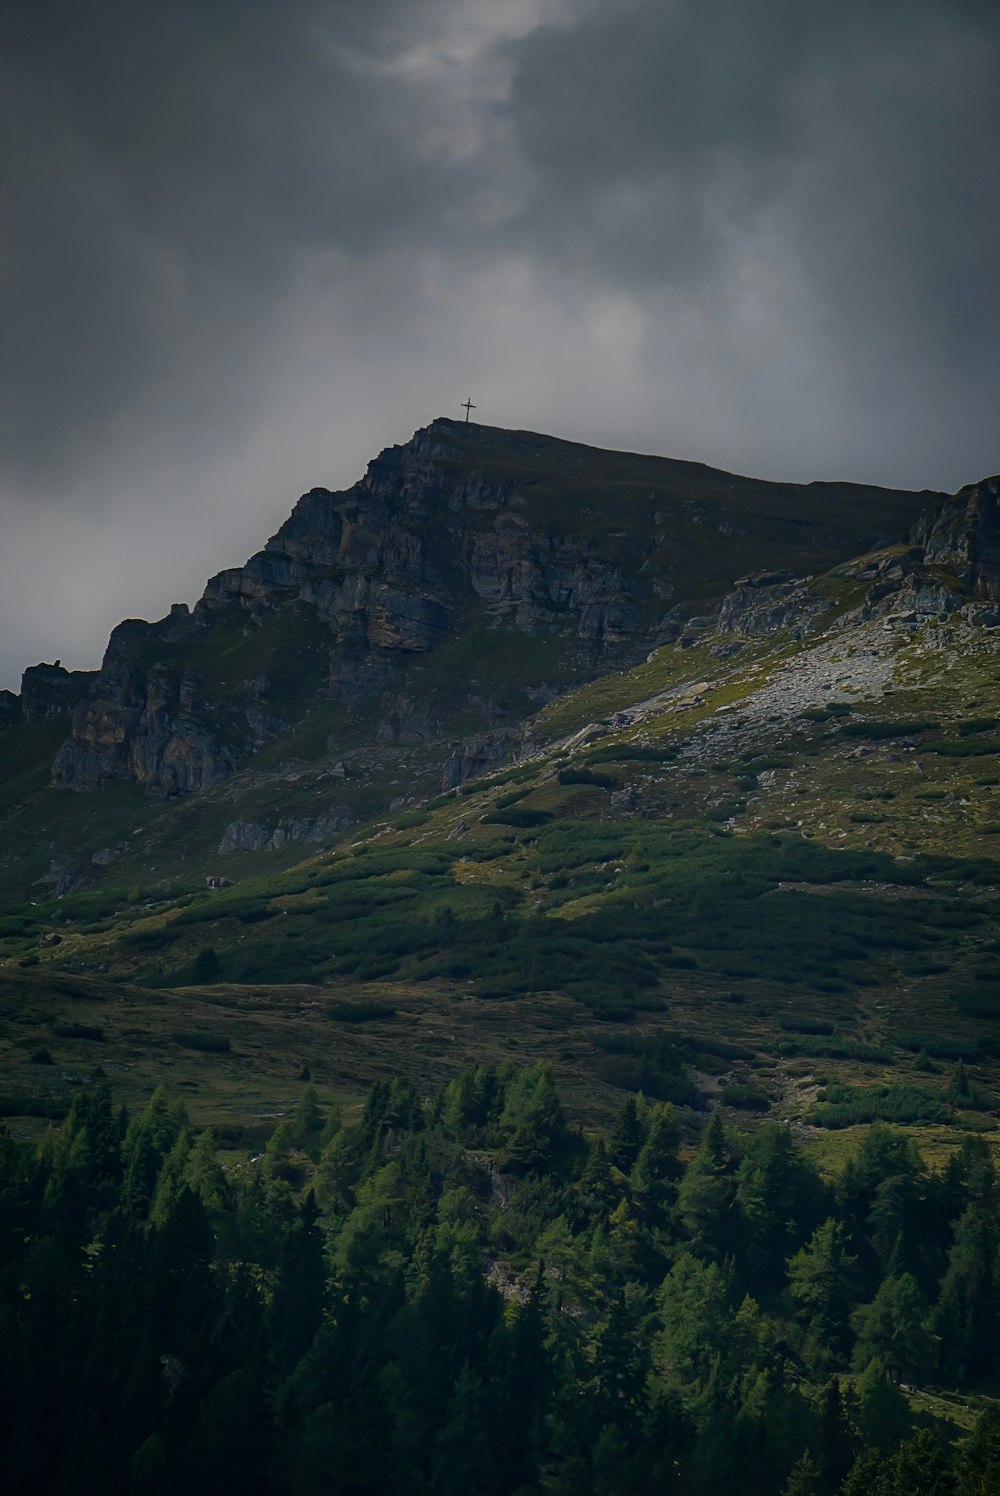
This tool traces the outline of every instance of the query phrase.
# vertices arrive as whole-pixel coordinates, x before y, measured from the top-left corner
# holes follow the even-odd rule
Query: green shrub
[[[700,1098],[683,1050],[676,1042],[667,1038],[652,1039],[632,1034],[610,1034],[596,1040],[599,1053],[595,1066],[599,1078],[618,1089],[641,1092],[649,1098],[692,1107],[698,1107]]]
[[[70,1110],[70,1101],[65,1098],[29,1094],[25,1095],[9,1094],[0,1096],[0,1117],[32,1117],[62,1120]]]
[[[176,1032],[171,1035],[173,1041],[183,1048],[208,1053],[228,1053],[232,1050],[229,1038],[214,1033],[203,1031],[193,1032]]]
[[[494,824],[519,828],[533,828],[544,824],[552,819],[551,813],[543,810],[524,807],[512,807],[505,809],[499,809],[482,817],[483,824]]]
[[[818,1094],[817,1103],[807,1120],[816,1126],[833,1129],[877,1121],[884,1121],[900,1125],[948,1121],[951,1115],[935,1094],[915,1086],[891,1085],[867,1088],[833,1085]]]
[[[603,747],[588,753],[587,758],[590,763],[626,761],[657,763],[665,763],[673,761],[678,756],[679,748],[675,746],[651,747],[629,744],[621,744]]]
[[[329,1004],[326,1009],[327,1017],[336,1022],[351,1024],[390,1020],[396,1016],[396,1008],[392,1005],[367,1001],[348,1002],[339,1000]]]
[[[832,1035],[836,1029],[831,1021],[811,1017],[804,1015],[786,1015],[781,1018],[780,1027],[787,1031],[810,1035]]]
[[[974,739],[967,741],[937,741],[924,744],[924,751],[931,752],[941,756],[960,758],[1000,753],[1000,739],[991,738],[982,740]]]
[[[983,1041],[974,1039],[956,1040],[935,1035],[913,1034],[900,1035],[899,1043],[905,1050],[915,1053],[923,1052],[936,1059],[957,1060],[970,1057],[974,1051],[983,1047]]]
[[[592,771],[586,768],[570,767],[560,771],[557,776],[559,784],[564,786],[579,785],[586,785],[606,789],[613,788],[617,781],[610,775]]]
[[[429,808],[418,808],[398,816],[395,821],[396,827],[400,829],[414,829],[427,823],[431,817]]]
[[[69,1039],[76,1039],[100,1042],[104,1040],[104,1030],[100,1026],[69,1022],[58,1022],[53,1025],[53,1032],[59,1037]]]
[[[183,931],[176,927],[176,921],[169,924],[154,928],[130,931],[121,936],[119,944],[126,951],[149,952],[166,948],[181,938]]]
[[[770,1106],[770,1098],[760,1087],[750,1084],[741,1084],[724,1086],[720,1093],[720,1100],[724,1105],[740,1109],[761,1112],[768,1110]]]
[[[532,792],[532,786],[524,787],[498,797],[495,803],[495,809],[505,809],[520,802]]]
[[[263,903],[253,907],[242,909],[238,915],[239,922],[246,925],[264,922],[276,916],[280,911]]]
[[[840,728],[840,735],[847,737],[866,737],[878,740],[917,735],[929,730],[940,727],[940,723],[930,719],[916,719],[907,721],[868,720],[847,723]]]

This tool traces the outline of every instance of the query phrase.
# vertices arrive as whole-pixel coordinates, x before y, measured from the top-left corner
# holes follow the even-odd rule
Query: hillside
[[[100,887],[12,908],[2,926],[7,1113],[64,1109],[80,1076],[101,1061],[125,1094],[144,1095],[164,1074],[189,1097],[194,1115],[239,1131],[294,1105],[297,1078],[308,1069],[322,1093],[358,1097],[372,1080],[401,1072],[429,1090],[465,1064],[501,1057],[549,1060],[573,1109],[585,1119],[610,1118],[629,1089],[676,1103],[692,1121],[718,1101],[736,1117],[789,1119],[818,1156],[833,1159],[856,1128],[878,1117],[907,1125],[935,1157],[973,1132],[995,1140],[1000,1076],[996,837],[1000,837],[1000,682],[993,538],[1000,484],[990,479],[937,506],[909,537],[800,580],[773,571],[743,580],[695,627],[542,706],[520,724],[520,744],[508,764],[436,796],[405,780],[407,807],[350,829],[337,844],[275,873],[233,853],[210,864],[231,870],[234,887],[206,890],[201,879],[123,887],[114,864]],[[156,809],[177,837],[219,790]]]
[[[1000,479],[987,479],[951,497],[778,488],[682,465],[436,422],[344,496],[314,490],[258,557],[212,581],[194,612],[116,629],[100,673],[37,666],[3,707],[4,901],[0,917],[0,1198],[4,1206],[0,1425],[15,1490],[228,1492],[566,1495],[985,1496],[1000,1480],[998,1201],[1000,1086]]]
[[[310,847],[333,845],[347,828],[497,766],[522,748],[525,723],[544,704],[616,669],[634,665],[664,641],[696,638],[736,578],[763,567],[814,575],[879,543],[896,539],[944,497],[835,484],[789,485],[740,478],[701,465],[592,449],[548,437],[439,420],[371,463],[365,477],[345,493],[314,488],[257,556],[211,579],[193,611],[179,603],[159,622],[126,621],[114,630],[100,671],[71,673],[49,664],[26,671],[21,697],[0,698],[0,896],[53,887],[58,894],[112,880],[121,887],[154,885],[166,877],[245,876],[247,869],[286,866]]]

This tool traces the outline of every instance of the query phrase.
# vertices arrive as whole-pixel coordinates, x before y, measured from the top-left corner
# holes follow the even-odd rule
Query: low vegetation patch
[[[231,1043],[228,1037],[218,1034],[202,1031],[189,1032],[179,1031],[171,1035],[174,1042],[183,1048],[208,1053],[229,1053],[231,1049]]]

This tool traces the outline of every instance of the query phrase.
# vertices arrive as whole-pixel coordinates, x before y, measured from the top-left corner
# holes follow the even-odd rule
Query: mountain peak
[[[53,763],[55,785],[88,793],[111,785],[140,786],[156,801],[208,792],[228,824],[244,825],[233,807],[257,796],[285,764],[316,779],[308,793],[275,787],[267,794],[291,806],[280,836],[300,840],[307,828],[375,809],[379,794],[360,790],[410,754],[409,781],[451,784],[509,756],[538,706],[602,675],[630,667],[666,641],[698,637],[698,619],[712,620],[740,577],[813,575],[908,534],[929,496],[848,484],[805,486],[739,477],[695,463],[590,447],[541,433],[500,428],[441,416],[373,459],[362,478],[339,493],[319,486],[302,495],[281,527],[249,561],[211,577],[194,610],[176,609],[158,622],[127,621],[114,629],[99,673],[36,682],[66,734]],[[766,628],[787,614],[796,585],[784,581],[738,595],[727,613]],[[0,727],[30,715],[27,695],[2,703]],[[329,765],[357,765],[330,790]],[[260,833],[238,831],[232,845],[249,845]]]

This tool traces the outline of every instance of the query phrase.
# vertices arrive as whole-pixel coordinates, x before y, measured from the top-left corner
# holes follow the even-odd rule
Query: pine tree
[[[787,1127],[767,1127],[753,1137],[738,1168],[736,1198],[740,1219],[744,1281],[765,1290],[780,1285],[787,1258],[822,1214],[820,1207],[823,1191],[818,1175],[797,1154]]]
[[[811,1454],[807,1450],[792,1468],[782,1492],[782,1496],[826,1496],[826,1486]]]
[[[654,1338],[652,1352],[657,1381],[665,1390],[676,1390],[687,1403],[695,1400],[706,1387],[717,1359],[724,1346],[729,1319],[727,1279],[717,1264],[706,1265],[689,1254],[683,1254],[667,1275],[657,1297],[657,1308],[661,1328]]]
[[[309,1151],[316,1142],[324,1126],[324,1119],[315,1087],[311,1083],[306,1085],[301,1095],[291,1122],[290,1134],[292,1145],[299,1149]]]
[[[932,1328],[940,1344],[940,1370],[950,1383],[961,1384],[994,1375],[1000,1365],[997,1346],[1000,1329],[1000,1267],[997,1260],[1000,1247],[1000,1226],[993,1200],[970,1203],[957,1224],[938,1303],[933,1315]]]
[[[617,1294],[610,1303],[606,1319],[597,1328],[592,1341],[594,1374],[596,1382],[596,1408],[601,1422],[627,1430],[632,1428],[638,1421],[645,1403],[645,1390],[648,1367],[645,1345],[637,1332],[635,1307]]]
[[[508,1088],[506,1102],[499,1125],[506,1144],[501,1157],[504,1166],[516,1173],[549,1169],[566,1138],[565,1119],[550,1069],[547,1065],[539,1064],[519,1072]]]
[[[816,1433],[815,1448],[820,1469],[830,1489],[837,1490],[853,1464],[856,1453],[856,1441],[851,1429],[838,1378],[832,1376],[823,1387]]]
[[[842,1365],[847,1349],[848,1316],[854,1293],[855,1259],[845,1249],[843,1229],[835,1219],[829,1217],[814,1233],[809,1242],[788,1263],[789,1286],[797,1318],[805,1329],[807,1361],[818,1372],[826,1365]]]
[[[123,1207],[137,1219],[146,1219],[152,1206],[160,1169],[187,1120],[182,1106],[171,1107],[164,1087],[160,1086],[153,1094],[143,1114],[129,1124],[122,1147],[122,1160],[124,1172],[121,1200]]]
[[[345,1128],[338,1131],[323,1148],[314,1180],[316,1196],[323,1209],[333,1216],[345,1216],[354,1206],[356,1188],[362,1172],[363,1161],[358,1137],[354,1129]]]
[[[323,1237],[318,1222],[319,1213],[311,1189],[307,1194],[284,1240],[282,1258],[267,1317],[269,1337],[280,1362],[290,1369],[306,1352],[319,1326],[322,1317],[326,1284],[326,1268]]]
[[[677,1155],[679,1135],[676,1117],[672,1106],[666,1104],[651,1107],[648,1118],[646,1137],[633,1168],[631,1178],[632,1193],[637,1207],[647,1224],[653,1227],[665,1227],[677,1190],[677,1183],[683,1171]]]
[[[496,1489],[494,1463],[490,1437],[490,1397],[479,1373],[467,1364],[462,1367],[454,1386],[448,1416],[435,1441],[434,1462],[436,1474],[435,1488],[447,1496],[469,1496],[470,1492],[489,1492]]]
[[[889,1461],[879,1450],[869,1448],[861,1452],[840,1489],[839,1496],[897,1496],[894,1479]]]
[[[219,1213],[229,1205],[231,1191],[225,1174],[218,1162],[215,1139],[211,1129],[204,1129],[196,1138],[187,1159],[184,1175],[184,1183],[198,1196],[209,1211]]]
[[[855,1364],[860,1370],[877,1358],[888,1373],[897,1380],[921,1381],[929,1372],[933,1354],[931,1337],[927,1328],[928,1310],[915,1279],[909,1274],[885,1279],[873,1302],[855,1310],[850,1318],[857,1335],[854,1356]]]
[[[737,1229],[735,1163],[728,1135],[717,1110],[705,1129],[694,1157],[688,1166],[678,1190],[677,1211],[691,1251],[700,1256],[722,1260],[733,1248]]]
[[[1000,1489],[1000,1405],[993,1401],[984,1409],[972,1434],[960,1448],[956,1462],[955,1496],[994,1496]]]
[[[182,1189],[186,1188],[186,1172],[192,1146],[191,1130],[184,1128],[179,1134],[159,1171],[154,1198],[150,1210],[150,1219],[154,1225],[162,1226],[170,1214]]]
[[[884,1368],[878,1360],[871,1360],[859,1379],[856,1388],[858,1426],[864,1442],[882,1451],[894,1448],[909,1432],[911,1424],[909,1407],[904,1396],[894,1382],[887,1376]]]
[[[613,1128],[610,1145],[610,1162],[618,1169],[627,1174],[631,1171],[638,1157],[646,1136],[646,1130],[641,1119],[635,1096],[628,1095],[623,1103]]]
[[[932,1429],[920,1429],[910,1438],[901,1444],[890,1464],[894,1489],[901,1496],[955,1496],[949,1460],[939,1439]]]
[[[959,1058],[951,1076],[948,1093],[953,1099],[960,1103],[968,1099],[970,1092],[970,1086],[963,1058]]]
[[[221,967],[220,961],[217,953],[212,947],[204,947],[199,951],[191,965],[189,980],[192,985],[210,985],[217,981]]]

